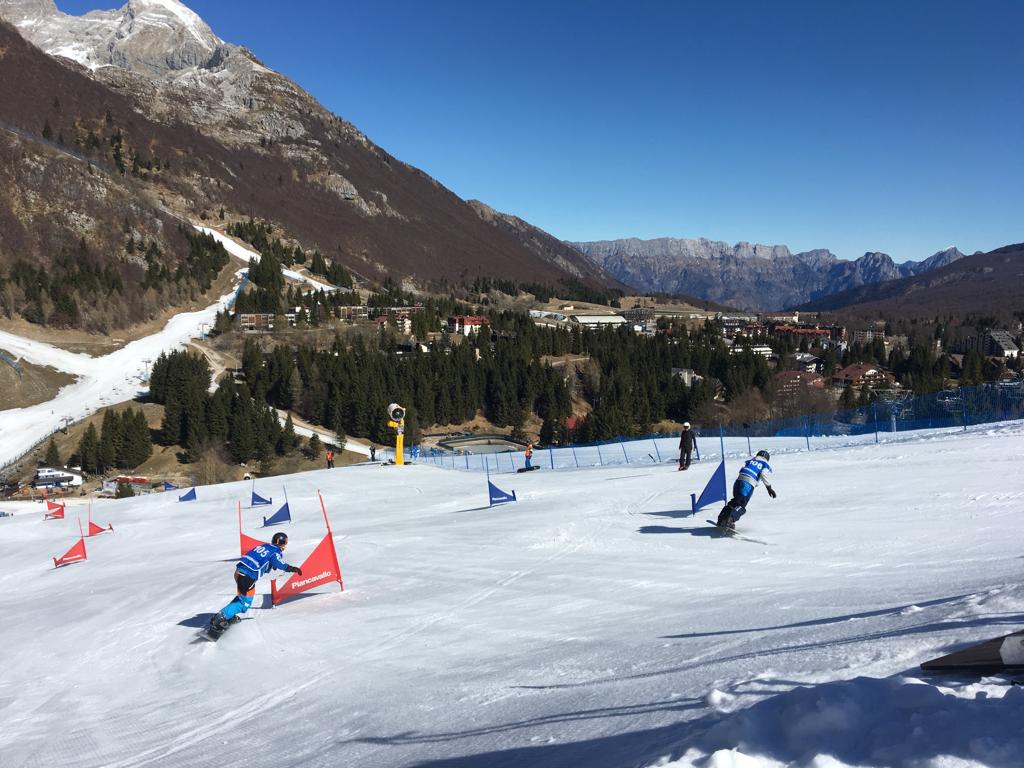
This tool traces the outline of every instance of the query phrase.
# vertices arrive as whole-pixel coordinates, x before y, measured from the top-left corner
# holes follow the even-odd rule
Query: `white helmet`
[[[683,428],[690,428],[690,424],[688,421],[683,423]]]

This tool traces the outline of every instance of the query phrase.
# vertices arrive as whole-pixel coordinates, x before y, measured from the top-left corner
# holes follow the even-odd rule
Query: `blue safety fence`
[[[898,440],[922,430],[966,430],[975,425],[1024,419],[1024,380],[966,387],[921,395],[898,391],[879,391],[872,403],[832,413],[816,413],[749,423],[734,423],[722,426],[694,424],[698,442],[693,461],[709,465],[725,456],[733,458],[752,454],[758,450],[757,439],[770,437],[772,451],[792,452]],[[586,468],[613,465],[648,465],[678,462],[679,434],[659,434],[625,437],[595,443],[533,449],[532,466],[543,469]],[[423,448],[415,459],[410,456],[407,460],[458,470],[502,474],[522,471],[525,467],[524,452],[472,453],[470,449],[459,453]]]

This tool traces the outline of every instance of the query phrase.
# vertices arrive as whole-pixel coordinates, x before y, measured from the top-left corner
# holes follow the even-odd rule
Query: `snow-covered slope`
[[[199,334],[203,326],[211,327],[215,317],[235,297],[233,292],[221,297],[217,302],[202,310],[181,313],[171,318],[160,331],[132,342],[106,356],[96,357],[67,351],[52,345],[0,331],[0,348],[28,361],[70,373],[79,378],[76,382],[62,388],[52,400],[33,406],[0,411],[0,467],[13,461],[40,440],[64,425],[65,420],[74,422],[94,413],[103,407],[133,399],[148,390],[147,377],[150,365],[161,353],[180,347]],[[240,282],[244,270],[235,275]]]
[[[237,546],[235,499],[248,499],[249,483],[198,488],[199,502],[179,504],[174,493],[94,505],[93,518],[114,524],[115,532],[88,540],[89,561],[54,571],[50,558],[68,549],[78,532],[75,520],[42,522],[39,509],[0,520],[0,609],[4,672],[0,677],[0,751],[5,766],[598,766],[938,766],[1019,766],[1024,693],[1004,679],[921,678],[917,664],[954,647],[1021,629],[1024,619],[1021,561],[1024,425],[1013,423],[968,432],[926,435],[915,441],[775,455],[775,502],[758,490],[741,528],[768,545],[714,538],[704,523],[683,513],[715,467],[702,461],[683,474],[666,464],[504,475],[495,481],[520,497],[515,504],[487,509],[484,476],[426,466],[361,466],[258,481],[255,490],[279,503],[286,485],[294,519],[287,559],[300,562],[324,533],[315,489],[326,497],[347,590],[329,587],[271,610],[257,609],[217,645],[191,643],[196,626],[230,599]],[[261,510],[246,510],[246,533],[258,536]]]

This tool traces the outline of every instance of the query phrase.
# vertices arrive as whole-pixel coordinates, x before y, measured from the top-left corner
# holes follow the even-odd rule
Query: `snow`
[[[326,587],[273,609],[261,607],[269,584],[261,582],[252,616],[216,644],[190,644],[197,625],[231,598],[233,558],[238,557],[235,500],[248,501],[251,482],[201,487],[195,503],[177,503],[178,492],[94,504],[92,518],[116,530],[88,540],[89,561],[55,571],[51,562],[76,541],[75,506],[64,521],[43,521],[40,506],[0,504],[15,516],[0,519],[5,567],[0,577],[0,643],[6,658],[0,682],[0,751],[7,766],[473,766],[674,766],[944,767],[1019,765],[1024,746],[1024,693],[1006,677],[923,676],[917,665],[945,652],[1021,629],[1024,613],[1021,559],[1024,423],[1012,422],[959,432],[904,434],[902,440],[807,451],[782,440],[758,439],[753,447],[773,450],[775,501],[758,489],[740,529],[768,545],[717,538],[703,522],[715,509],[688,516],[689,494],[700,491],[716,466],[708,457],[681,473],[668,463],[492,475],[499,488],[517,491],[518,502],[488,509],[485,476],[423,464],[384,467],[367,464],[255,481],[255,490],[275,504],[243,512],[247,535],[267,536],[258,523],[288,495],[293,517],[287,560],[299,563],[325,533],[315,491],[324,493],[347,588]]]
[[[130,400],[147,390],[146,378],[149,366],[161,353],[181,347],[199,334],[203,325],[212,326],[217,312],[226,307],[234,294],[234,289],[215,303],[200,311],[180,314],[171,319],[161,331],[131,343],[109,355],[98,357],[69,352],[52,345],[0,331],[0,349],[33,363],[54,368],[78,376],[77,382],[63,388],[53,400],[33,407],[0,411],[0,467],[18,458],[37,442],[64,425],[65,419],[76,422],[105,406]],[[259,260],[259,254],[213,228],[194,226],[198,230],[214,237],[228,252],[248,265],[250,259]],[[319,289],[331,291],[338,289],[292,270],[282,270],[286,277],[308,283]],[[353,443],[351,449],[368,454],[368,447]],[[239,284],[245,273],[244,269],[236,274]]]
[[[35,364],[52,367],[78,376],[77,381],[62,388],[53,400],[31,407],[0,411],[0,467],[17,458],[38,441],[63,426],[65,418],[76,422],[105,406],[127,401],[148,390],[147,377],[149,366],[162,352],[179,348],[198,335],[203,325],[212,326],[215,316],[233,297],[233,291],[205,309],[176,315],[157,333],[132,342],[112,353],[99,357],[69,352],[49,344],[0,331],[0,348]],[[239,281],[244,272],[238,272]]]
[[[198,230],[214,238],[224,246],[228,253],[248,264],[251,259],[259,262],[261,256],[258,252],[240,243],[216,229],[197,225],[192,225]],[[282,268],[281,272],[286,278],[300,282],[304,282],[319,290],[330,292],[338,290],[336,286],[319,281],[309,276],[296,271]]]

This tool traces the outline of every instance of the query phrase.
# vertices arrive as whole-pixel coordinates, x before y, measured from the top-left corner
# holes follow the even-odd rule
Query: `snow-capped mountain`
[[[286,237],[308,249],[317,248],[361,278],[424,285],[481,276],[558,286],[564,281],[581,281],[596,289],[619,284],[568,245],[553,238],[535,237],[484,216],[428,175],[390,155],[351,124],[327,110],[296,83],[262,65],[248,49],[222,41],[202,19],[177,0],[129,0],[121,9],[74,16],[61,12],[51,0],[0,0],[0,82],[4,83],[0,117],[0,278],[16,254],[52,270],[58,254],[83,242],[120,276],[127,296],[139,296],[144,265],[136,252],[123,253],[123,234],[132,231],[135,241],[155,242],[173,271],[176,266],[172,219],[226,223],[251,216],[271,222]],[[19,312],[0,296],[0,311]],[[113,295],[114,304],[126,305],[130,299]],[[79,305],[95,304],[90,297],[78,296]]]
[[[583,254],[626,284],[643,291],[686,294],[745,309],[771,310],[792,306],[855,287],[920,274],[962,258],[964,254],[955,248],[948,248],[921,262],[908,261],[898,265],[886,253],[870,252],[854,261],[841,260],[826,248],[794,253],[785,245],[765,245],[742,242],[735,245],[706,239],[661,238],[649,240],[629,239],[571,243]]]
[[[94,11],[79,17],[60,12],[52,0],[3,0],[0,4],[4,13],[26,37],[49,54],[69,58],[92,70],[110,66],[142,72],[154,77],[162,77],[191,68],[219,69],[234,49],[219,39],[198,15],[176,0],[130,0],[120,10]]]

